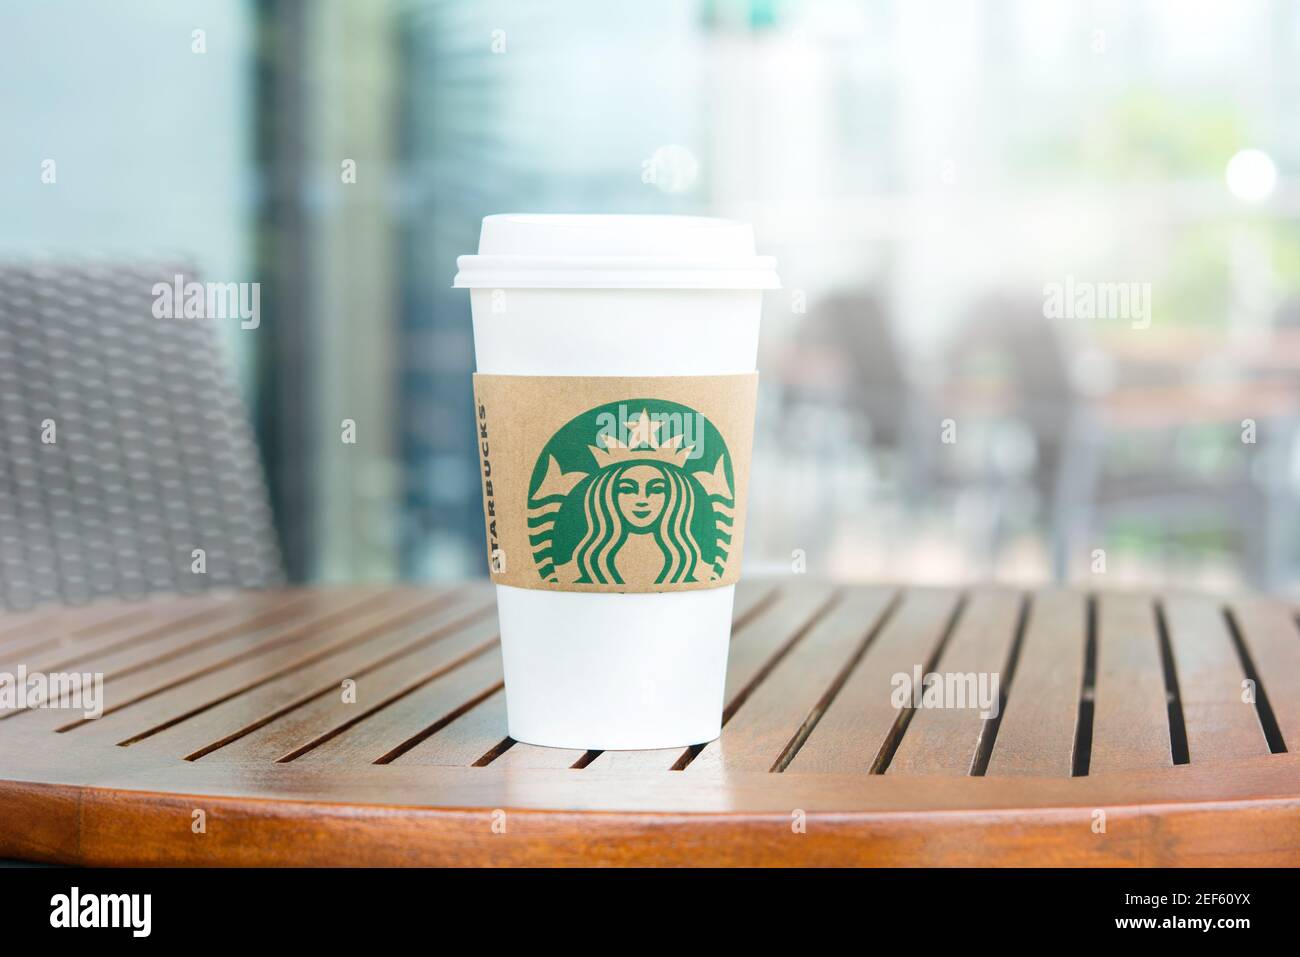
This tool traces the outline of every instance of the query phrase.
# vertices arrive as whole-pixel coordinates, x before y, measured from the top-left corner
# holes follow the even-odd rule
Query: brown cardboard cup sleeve
[[[719,587],[734,584],[739,576],[758,377],[754,374],[681,377],[566,377],[475,374],[474,387],[489,566],[495,583],[534,589],[601,592],[658,592]]]

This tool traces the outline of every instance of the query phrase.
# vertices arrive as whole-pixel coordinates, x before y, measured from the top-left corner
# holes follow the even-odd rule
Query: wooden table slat
[[[121,744],[205,705],[250,689],[340,650],[369,640],[387,628],[396,627],[433,609],[446,608],[451,613],[465,606],[457,598],[423,599],[413,596],[395,596],[375,608],[367,604],[349,607],[342,616],[336,615],[337,607],[323,598],[324,615],[306,615],[302,621],[241,637],[105,683],[107,710],[101,719],[78,725],[71,733],[90,742]],[[40,712],[19,720],[28,723],[40,721],[56,727],[68,720],[58,712]]]
[[[1284,746],[1289,751],[1300,751],[1300,630],[1297,626],[1296,612],[1276,601],[1259,598],[1250,598],[1233,602],[1232,611],[1243,642],[1254,665]]]
[[[1254,702],[1243,694],[1244,673],[1220,603],[1197,595],[1165,598],[1163,606],[1191,763],[1222,763],[1270,753]]]
[[[1261,864],[1300,865],[1300,754],[1300,719],[1300,634],[1295,609],[1277,600],[1045,589],[1029,592],[982,585],[963,590],[830,584],[790,576],[737,589],[721,739],[694,748],[598,753],[535,748],[510,741],[492,586],[473,582],[441,592],[417,586],[289,589],[263,593],[225,592],[0,616],[0,662],[101,669],[108,712],[94,721],[69,708],[0,713],[0,853],[67,863],[138,864],[338,863],[483,863]],[[894,676],[917,666],[944,674],[1000,673],[1005,693],[999,718],[985,719],[976,707],[912,710],[894,699]],[[209,812],[209,832],[187,841],[198,805]],[[792,808],[806,811],[807,834],[791,839]],[[1242,684],[1257,679],[1259,700],[1243,699]],[[1108,811],[1104,835],[1092,828],[1097,808]],[[341,682],[356,681],[356,702],[343,700]]]
[[[149,600],[129,602],[114,600],[80,606],[50,605],[38,610],[26,612],[0,614],[0,653],[7,655],[12,652],[24,653],[30,647],[43,645],[52,640],[93,635],[103,628],[124,626],[147,617],[157,609],[176,603],[174,597],[171,601]]]
[[[84,648],[70,658],[65,649],[52,649],[46,658],[37,656],[27,666],[30,671],[102,674],[106,681],[159,665],[190,652],[256,631],[268,629],[281,622],[291,619],[312,601],[306,598],[278,606],[268,604],[251,608],[243,615],[237,607],[212,607],[197,611],[191,610],[173,622],[152,623],[148,631],[123,635],[112,634],[105,636],[115,639],[108,645],[99,649]],[[329,601],[343,601],[342,596],[330,596]]]
[[[475,657],[459,667],[438,676],[399,700],[314,747],[293,760],[310,765],[352,766],[378,762],[382,759],[398,760],[400,756],[393,753],[401,747],[408,751],[431,736],[435,736],[503,687],[502,663],[499,648]],[[503,716],[496,730],[502,732],[475,756],[456,763],[467,765],[500,742],[506,724]],[[449,736],[460,736],[465,727]]]
[[[961,595],[952,589],[908,589],[899,604],[867,648],[865,654],[787,769],[787,773],[831,773],[839,770],[867,774],[873,769],[900,720],[900,713],[892,701],[892,676],[900,672],[912,673],[913,665],[929,662],[951,626]]]
[[[80,612],[89,624],[92,614],[98,613],[105,607],[111,604],[113,613],[123,613],[124,606],[117,602],[94,604],[75,609],[69,606],[48,604],[22,611],[0,611],[0,652],[12,643],[26,643],[32,641],[43,625],[53,620],[59,621],[66,627],[75,628],[73,612]],[[131,610],[128,604],[125,609]]]
[[[971,676],[969,684],[963,677],[961,693],[971,696],[958,707],[922,708],[914,711],[887,772],[960,776],[972,774],[984,738],[992,732],[998,707],[990,675],[997,673],[1000,685],[1008,676],[1007,666],[1023,610],[1023,597],[1011,591],[984,591],[973,595],[964,607],[954,631],[933,669],[939,675]],[[979,697],[982,680],[993,705],[985,715]],[[928,664],[918,658],[916,665]]]
[[[1086,597],[1078,592],[1050,589],[1033,595],[1014,678],[1001,719],[986,775],[991,776],[1045,776],[1069,777],[1074,770],[1076,742],[1085,664],[1088,613]]]
[[[207,754],[202,760],[281,760],[346,727],[382,711],[392,703],[481,656],[496,654],[497,630],[495,616],[477,619],[435,641],[373,668],[364,667],[342,677],[331,689]],[[345,694],[342,682],[352,681],[353,697]]]
[[[1104,594],[1097,599],[1097,665],[1094,718],[1089,769],[1090,774],[1169,767],[1173,765],[1166,690],[1154,602],[1148,595]]]
[[[507,742],[506,733],[507,724],[505,692],[498,691],[464,713],[446,727],[393,760],[392,764],[430,766],[471,766]]]
[[[568,769],[573,768],[586,759],[589,753],[585,750],[568,749],[537,746],[516,741],[485,765],[490,767],[512,769]]]
[[[455,605],[391,629],[386,629],[363,642],[350,645],[230,697],[155,732],[131,745],[193,760],[230,740],[297,708],[319,696],[331,694],[346,680],[409,654],[435,642],[452,641],[459,655],[482,643],[482,637],[470,627],[483,616],[483,609]],[[472,635],[468,642],[462,640],[467,631]]]
[[[729,649],[724,694],[724,722],[734,713],[742,697],[774,661],[787,650],[793,640],[824,611],[835,593],[831,586],[821,583],[809,583],[797,588],[783,588],[772,602],[764,606],[756,616],[749,617],[734,635]],[[596,757],[588,767],[598,771],[669,770],[688,757],[687,749],[673,749],[634,751],[606,751]]]
[[[246,607],[227,596],[201,596],[183,599],[170,604],[157,604],[144,611],[120,613],[92,627],[61,627],[55,622],[29,634],[29,641],[13,641],[8,648],[0,649],[0,670],[11,671],[20,663],[30,670],[68,670],[84,657],[155,638],[167,639],[170,628],[189,621],[227,613],[238,619],[246,612]],[[285,602],[269,598],[272,607]]]
[[[817,719],[821,705],[867,639],[880,616],[889,608],[895,590],[880,588],[859,588],[846,591],[807,631],[748,696],[725,725],[719,739],[706,745],[686,769],[688,773],[698,774],[734,770],[773,770],[808,722]]]

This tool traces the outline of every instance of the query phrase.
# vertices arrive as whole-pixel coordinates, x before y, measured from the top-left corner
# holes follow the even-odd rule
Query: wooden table
[[[508,740],[492,593],[485,586],[318,589],[161,599],[0,616],[0,672],[102,672],[106,709],[97,721],[67,708],[0,712],[0,856],[94,864],[453,864],[1297,865],[1300,861],[1300,641],[1294,609],[1271,599],[987,589],[955,590],[829,585],[794,576],[779,582],[746,582],[738,592],[723,737],[702,747],[654,752],[577,752],[528,746]],[[943,673],[999,674],[1004,701],[996,718],[970,708],[895,707],[890,679],[917,666]]]

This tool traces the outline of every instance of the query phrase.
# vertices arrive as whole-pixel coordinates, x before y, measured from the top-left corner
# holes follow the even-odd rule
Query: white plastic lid
[[[483,218],[478,254],[459,256],[455,288],[613,288],[780,289],[774,257],[756,255],[752,225],[718,218],[658,215],[590,215],[502,214]]]

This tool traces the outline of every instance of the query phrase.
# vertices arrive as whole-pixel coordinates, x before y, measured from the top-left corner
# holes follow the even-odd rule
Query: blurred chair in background
[[[949,349],[950,379],[941,392],[940,408],[976,435],[975,449],[958,442],[934,471],[942,484],[960,487],[964,482],[981,488],[992,510],[990,548],[994,555],[1000,546],[1007,507],[1023,487],[1033,491],[1049,535],[1053,576],[1063,582],[1075,568],[1087,567],[1110,529],[1124,522],[1153,524],[1155,540],[1166,548],[1181,536],[1225,535],[1237,545],[1252,583],[1265,589],[1284,578],[1288,557],[1282,530],[1289,501],[1283,459],[1294,435],[1296,401],[1295,388],[1271,386],[1251,376],[1199,381],[1196,369],[1141,352],[1097,376],[1099,356],[1084,349],[1061,323],[1044,318],[1041,302],[994,296],[980,302]],[[1018,430],[1030,439],[1028,454],[1009,438]],[[1246,421],[1254,423],[1253,441],[1242,440]]]
[[[283,577],[259,458],[238,393],[222,362],[215,323],[234,320],[154,318],[154,284],[191,280],[183,266],[0,265],[0,604],[16,610],[52,600],[78,604],[102,596],[136,597],[155,591],[193,592],[216,587],[258,587],[279,583]]]
[[[1300,411],[1300,376],[1278,374],[1267,347],[1261,354],[1237,353],[1226,333],[1217,333],[1188,357],[1177,336],[1160,339],[1126,354],[1115,364],[1113,387],[1095,402],[1094,429],[1083,437],[1078,466],[1087,478],[1078,485],[1079,497],[1061,503],[1062,511],[1076,518],[1068,525],[1075,543],[1084,548],[1081,538],[1092,525],[1156,526],[1155,543],[1170,552],[1183,540],[1199,538],[1217,550],[1238,553],[1245,579],[1254,586],[1269,591],[1282,585],[1293,564],[1288,522],[1295,501],[1290,465]],[[1194,329],[1185,336],[1198,341]]]
[[[1044,319],[1041,301],[996,294],[977,301],[945,351],[945,380],[935,401],[941,420],[951,419],[956,434],[951,444],[929,443],[928,484],[959,493],[972,489],[986,512],[984,548],[990,561],[995,560],[1005,541],[1013,512],[1043,515],[1057,501],[1074,497],[1066,488],[1078,478],[1069,463],[1081,433],[1085,431],[1087,411],[1073,382],[1072,347],[1060,327]],[[1062,556],[1053,554],[1054,574],[1062,578]]]
[[[813,353],[820,357],[798,382],[798,395],[815,395],[829,384],[855,413],[854,420],[863,426],[859,437],[874,448],[896,451],[909,441],[911,405],[918,395],[910,383],[902,353],[887,312],[877,297],[869,293],[844,292],[817,303],[801,327],[798,343],[801,358]],[[812,381],[808,373],[816,374],[835,364],[838,373],[828,382]]]
[[[843,478],[844,493],[861,502],[871,490],[862,488],[863,480],[890,488],[894,499],[911,504],[922,454],[923,395],[913,382],[886,309],[875,294],[865,291],[845,291],[816,302],[801,321],[791,344],[780,358],[780,411],[784,448],[804,450],[792,463],[813,463],[809,477],[825,486],[810,490],[812,502],[843,501],[834,488]],[[801,521],[805,539],[830,541],[840,514],[824,507],[812,509]],[[807,522],[822,523],[820,528],[809,528]]]

